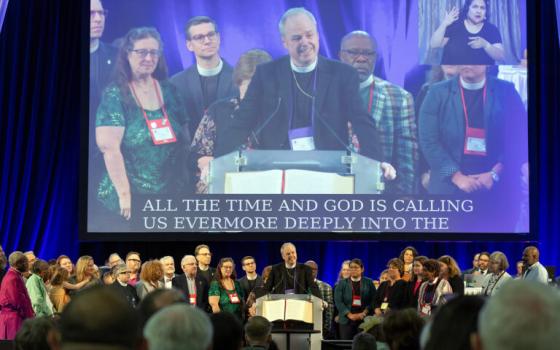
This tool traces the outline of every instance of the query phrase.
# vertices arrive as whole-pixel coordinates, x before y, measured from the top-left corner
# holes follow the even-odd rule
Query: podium
[[[306,349],[317,350],[321,350],[322,330],[322,300],[312,295],[302,294],[269,294],[256,299],[256,314],[265,317],[273,324],[272,333],[272,337],[280,349],[291,350],[301,350]],[[279,307],[282,309],[278,312]]]
[[[258,194],[269,193],[316,194],[380,194],[384,189],[383,176],[379,162],[356,153],[345,151],[301,151],[279,150],[238,150],[215,159],[209,164],[209,194]],[[270,192],[259,190],[259,186],[255,186],[255,178],[236,176],[245,173],[258,173],[272,170],[286,171],[280,175],[284,186],[284,177],[291,174],[300,184],[290,192],[286,192],[274,189]],[[332,180],[338,188],[342,188],[341,192],[324,192],[316,186],[318,182],[323,184],[327,180]],[[235,188],[231,183],[232,178],[237,185],[241,184],[241,190]],[[288,173],[293,170],[309,171],[308,173],[300,172],[298,174]],[[248,184],[243,187],[243,180]],[[330,174],[331,178],[325,178]],[[266,181],[270,180],[269,176]],[[268,173],[272,176],[276,175]]]

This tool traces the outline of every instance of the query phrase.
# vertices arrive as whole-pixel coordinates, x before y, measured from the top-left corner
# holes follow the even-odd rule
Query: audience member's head
[[[138,307],[138,311],[140,315],[140,318],[142,325],[145,325],[149,318],[153,315],[158,311],[167,306],[177,303],[186,303],[186,299],[183,293],[175,289],[157,289],[152,292],[146,295],[142,300]]]
[[[211,344],[213,331],[209,317],[202,311],[197,308],[184,303],[168,306],[155,313],[148,321],[144,329],[144,336],[147,341],[149,350],[178,350],[182,349],[197,350],[207,350]]]
[[[460,350],[470,350],[470,335],[477,332],[477,327],[478,315],[484,304],[484,299],[477,296],[462,296],[453,299],[439,308],[437,312],[430,323],[430,327],[428,339],[425,350],[451,349]]]
[[[383,325],[383,330],[387,344],[388,344],[391,350],[413,350],[420,349],[420,345],[419,341],[422,328],[424,324],[424,320],[420,317],[415,309],[410,308],[391,312],[386,316]]]
[[[483,271],[487,271],[488,270],[488,266],[490,259],[490,253],[485,251],[479,254],[478,265],[479,270]]]
[[[55,323],[53,319],[49,317],[40,317],[36,318],[32,318],[25,320],[16,335],[14,342],[14,350],[44,350],[49,349],[49,345],[47,341],[50,332],[57,332]]]
[[[431,281],[438,277],[439,277],[440,271],[440,265],[438,261],[434,259],[427,259],[423,264],[423,268],[424,278],[427,280]]]
[[[14,268],[16,270],[21,273],[28,271],[29,267],[29,261],[27,257],[20,251],[14,251],[9,255],[8,259],[10,267]]]
[[[210,315],[210,318],[214,329],[213,340],[213,350],[237,350],[241,349],[243,344],[242,325],[239,319],[234,314],[227,312],[221,312]]]
[[[362,332],[355,335],[352,342],[352,350],[375,350],[377,349],[377,345],[375,337],[371,334]]]
[[[522,256],[522,260],[526,266],[531,266],[536,263],[539,262],[539,251],[537,247],[533,246],[529,246],[524,249]]]
[[[5,269],[7,265],[7,258],[4,251],[2,246],[0,244],[0,269]]]
[[[514,350],[529,349],[534,350],[557,349],[560,343],[560,296],[557,290],[545,285],[522,280],[517,280],[506,283],[496,296],[489,299],[480,313],[478,321],[479,341],[473,340],[475,349],[494,350]]]
[[[77,294],[64,309],[61,316],[59,325],[62,349],[79,348],[85,346],[92,348],[106,348],[110,346],[114,349],[132,349],[136,347],[140,338],[140,325],[138,315],[117,290],[103,286],[96,286],[84,290]]]
[[[414,260],[414,258],[418,256],[418,252],[415,248],[411,246],[408,246],[402,250],[399,256],[399,259],[406,265],[412,264]]]
[[[31,271],[32,273],[38,275],[45,282],[50,278],[49,273],[49,265],[46,261],[41,259],[37,259],[33,264],[31,267]]]
[[[245,326],[245,336],[247,343],[251,346],[261,346],[266,347],[272,340],[271,336],[272,324],[265,318],[261,316],[252,316],[248,321]]]
[[[451,278],[462,275],[459,267],[457,263],[454,258],[449,255],[444,255],[437,259],[440,263],[440,276],[447,278]]]
[[[162,279],[164,275],[164,270],[163,266],[159,260],[155,259],[156,260],[150,260],[144,263],[141,270],[140,277],[142,281],[156,283]]]
[[[498,274],[502,272],[507,270],[509,267],[509,263],[507,257],[503,252],[499,251],[494,251],[490,256],[489,271],[493,273]]]

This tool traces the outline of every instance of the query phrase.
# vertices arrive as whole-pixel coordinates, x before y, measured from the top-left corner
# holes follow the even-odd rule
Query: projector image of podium
[[[378,194],[384,190],[384,185],[379,162],[358,154],[344,151],[307,151],[267,150],[243,150],[230,153],[215,159],[210,163],[209,174],[209,194]]]
[[[291,349],[298,350],[306,349],[317,350],[321,350],[322,330],[322,300],[312,295],[302,294],[269,294],[256,299],[256,314],[264,317],[273,323],[272,337],[280,349],[291,350]]]

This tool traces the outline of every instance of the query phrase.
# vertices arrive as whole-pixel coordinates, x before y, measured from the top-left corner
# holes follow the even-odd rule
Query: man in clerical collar
[[[201,244],[196,247],[194,254],[198,263],[198,268],[197,275],[202,276],[206,281],[209,286],[214,276],[216,269],[211,267],[210,266],[212,255],[210,251],[209,246],[205,244]]]
[[[297,252],[294,244],[287,242],[282,245],[280,251],[284,262],[274,265],[264,287],[272,294],[312,294],[319,298],[323,298],[317,285],[314,280],[312,271],[310,267],[303,264],[297,263]]]
[[[303,8],[292,8],[285,12],[278,23],[282,42],[289,55],[258,66],[242,102],[227,128],[220,129],[218,124],[215,151],[217,156],[231,152],[244,144],[250,134],[253,147],[261,149],[302,151],[317,150],[349,150],[348,137],[348,122],[352,123],[362,143],[362,155],[384,162],[380,141],[374,122],[362,107],[359,95],[359,80],[357,72],[349,66],[337,61],[330,60],[319,55],[319,35],[316,21],[312,13]],[[382,163],[385,178],[392,179],[396,177],[394,169],[390,164]]]
[[[245,297],[246,301],[250,293],[254,291],[258,287],[262,287],[263,283],[262,277],[258,275],[256,271],[257,267],[254,257],[250,256],[246,256],[242,258],[241,263],[243,271],[247,274],[238,280],[244,292]]]
[[[381,146],[383,158],[390,162],[396,169],[398,176],[396,180],[387,184],[386,193],[395,194],[411,194],[415,192],[415,178],[418,156],[417,128],[414,113],[414,104],[412,95],[400,87],[373,75],[377,57],[377,47],[376,40],[365,31],[353,31],[342,38],[339,56],[341,61],[350,65],[357,70],[360,81],[360,96],[364,107],[372,118],[380,134]]]
[[[196,63],[187,69],[173,76],[170,80],[177,88],[183,97],[187,107],[187,111],[191,121],[189,128],[193,137],[206,109],[214,102],[221,99],[237,96],[239,93],[232,81],[233,68],[219,56],[221,37],[216,23],[212,18],[204,16],[198,16],[190,19],[185,26],[186,44],[188,51],[193,52]]]
[[[316,262],[312,260],[305,261],[305,265],[309,266],[312,270],[314,280],[316,284],[317,284],[321,294],[321,299],[323,299],[323,305],[324,309],[323,316],[323,339],[330,339],[334,336],[331,331],[331,325],[334,313],[334,307],[333,290],[331,286],[327,283],[317,279],[318,273],[318,266]]]
[[[538,282],[545,284],[548,284],[548,272],[544,266],[539,262],[539,256],[540,254],[538,248],[534,246],[529,246],[523,250],[522,260],[524,264],[524,270],[523,279],[526,280]]]
[[[164,269],[164,278],[163,276],[164,281],[164,285],[166,289],[171,289],[172,287],[172,281],[175,276],[175,267],[174,260],[172,256],[165,256],[160,259]]]

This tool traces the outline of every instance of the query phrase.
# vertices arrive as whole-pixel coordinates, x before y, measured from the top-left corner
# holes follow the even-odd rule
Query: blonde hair
[[[81,256],[78,260],[76,264],[76,280],[78,283],[84,280],[86,276],[86,271],[88,267],[89,262],[92,261],[93,263],[93,259],[91,256],[85,255],[86,256]],[[93,274],[92,277],[96,277]]]

